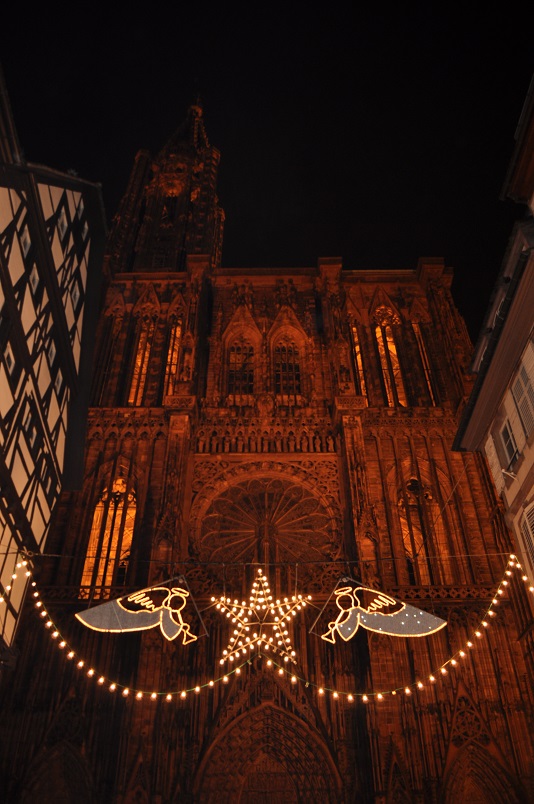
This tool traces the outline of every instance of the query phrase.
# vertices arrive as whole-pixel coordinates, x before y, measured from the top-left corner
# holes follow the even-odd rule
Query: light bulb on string
[[[282,658],[284,666],[290,661],[296,664],[296,654],[294,650],[287,650],[288,645],[289,633],[287,629],[283,627],[295,615],[295,611],[290,610],[291,604],[288,598],[285,599],[284,605],[287,611],[279,609],[281,617],[276,617],[276,623],[274,604],[262,605],[270,600],[266,589],[256,588],[254,602],[256,609],[266,609],[266,616],[273,615],[268,625],[275,625],[278,647],[273,644],[273,636],[257,631],[252,632],[253,637],[250,636],[251,630],[248,625],[240,631],[236,630],[233,633],[244,638],[240,639],[232,638],[229,650],[224,651],[225,658],[220,660],[220,665],[229,660],[235,662],[235,658],[239,659],[241,651],[245,657],[253,650],[254,644],[258,645],[258,656],[262,655],[262,646],[266,651],[270,648]],[[494,618],[498,613],[491,608],[500,603],[509,583],[504,577],[496,591],[491,604],[486,611],[486,619],[480,621],[479,629],[473,632],[472,637],[482,638],[484,629],[490,626],[489,618]],[[61,649],[67,648],[66,655],[69,660],[74,659],[76,653],[72,650],[68,650],[68,646],[46,611],[39,610],[39,614],[43,618],[45,627],[50,630],[52,637]],[[447,665],[457,667],[458,659],[467,657],[465,650],[459,650],[439,668],[440,674],[444,676],[448,674]],[[224,676],[201,685],[198,684],[190,689],[199,695],[203,686],[213,688],[216,682],[228,683],[228,676]],[[108,682],[110,692],[118,688],[121,690],[121,694],[126,698],[130,690],[115,682]],[[384,693],[373,692],[369,693],[379,701],[383,700],[386,694],[396,695],[398,690],[390,690]],[[334,699],[345,698],[350,701],[351,694],[328,690]],[[42,609],[43,605],[42,600],[38,600],[39,594],[36,590],[33,594],[36,609]],[[79,670],[85,666],[85,662],[80,657],[76,657],[76,663]],[[300,594],[297,598],[294,594],[292,598],[293,603],[305,604]],[[399,688],[398,692],[404,691],[405,695],[410,695],[413,691],[408,687]],[[418,689],[423,689],[424,685],[420,680],[411,685]],[[283,676],[286,671],[283,666],[278,665],[278,675]],[[296,684],[298,680],[297,676],[288,674],[291,683]],[[465,645],[466,649],[471,649],[475,646],[472,641],[468,640]],[[229,613],[219,601],[216,605],[228,616]],[[233,672],[237,675],[241,675],[241,667],[234,667]],[[85,674],[89,677],[93,677],[94,671],[91,667]],[[520,569],[520,564],[511,561],[509,566]],[[222,597],[221,602],[231,604],[231,599]],[[135,691],[131,694],[137,699],[141,699],[144,694],[138,695]],[[326,690],[318,687],[318,694],[324,696]],[[433,674],[429,676],[430,683],[435,683],[436,679]],[[530,582],[527,575],[521,575],[526,584]],[[105,680],[103,676],[97,680],[100,685],[104,684]],[[301,679],[307,688],[311,683],[305,679]],[[512,572],[508,570],[504,574],[511,578]],[[529,591],[534,592],[534,585],[529,585]],[[161,695],[166,693],[153,693],[150,697]],[[264,576],[260,575],[259,580],[264,584]],[[254,657],[252,656],[245,661],[249,664]],[[268,659],[267,667],[272,666],[272,662]],[[237,606],[237,600],[234,600],[233,606]],[[230,647],[236,642],[236,649]],[[236,616],[235,622],[237,626],[238,619]],[[35,588],[35,580],[31,585]],[[248,623],[248,617],[243,620]],[[267,621],[263,623],[260,625],[267,625]],[[215,598],[211,598],[214,603]]]

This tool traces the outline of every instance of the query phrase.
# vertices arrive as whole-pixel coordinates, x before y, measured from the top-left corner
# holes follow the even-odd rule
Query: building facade
[[[88,405],[88,388],[83,390],[91,368],[90,358],[82,355],[82,340],[88,341],[95,327],[105,230],[100,189],[96,185],[44,167],[26,163],[19,144],[3,80],[0,73],[0,546],[0,657],[7,662],[27,584],[23,580],[31,570],[33,556],[43,552],[49,530],[51,514],[60,494],[65,467],[69,475],[82,477],[84,404]]]
[[[416,269],[401,271],[343,271],[340,258],[325,258],[309,269],[230,269],[220,263],[224,216],[215,193],[219,154],[207,141],[201,107],[192,106],[186,122],[155,159],[140,152],[110,237],[105,266],[111,278],[100,319],[82,490],[63,492],[48,544],[51,555],[39,568],[37,607],[30,606],[20,636],[21,661],[2,693],[2,785],[14,801],[44,800],[51,788],[62,801],[191,802],[519,802],[532,796],[532,669],[518,637],[532,622],[521,579],[505,577],[512,543],[483,457],[452,452],[459,407],[470,390],[470,342],[450,293],[452,274],[439,259],[422,260]],[[417,640],[359,628],[352,638],[323,639],[336,617],[336,590],[358,583],[443,618],[447,627]],[[128,633],[94,632],[74,618],[148,587],[162,594],[168,579],[181,602],[172,624],[163,603],[150,602],[159,627]],[[278,637],[269,647],[235,622],[247,607],[251,620]],[[253,607],[270,606],[271,595],[284,615],[267,626]],[[285,612],[295,613],[286,629]]]
[[[473,362],[476,382],[462,418],[455,445],[458,449],[482,451],[486,454],[496,488],[503,501],[506,520],[513,534],[516,548],[531,577],[534,571],[534,253],[534,79],[516,132],[516,146],[502,194],[522,205],[526,216],[515,225],[475,351]],[[533,650],[530,630],[523,635],[531,655]]]

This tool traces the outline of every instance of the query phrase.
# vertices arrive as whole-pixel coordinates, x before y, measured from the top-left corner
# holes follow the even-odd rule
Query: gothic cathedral
[[[501,804],[532,800],[534,785],[532,758],[533,649],[530,607],[519,578],[502,584],[512,546],[497,498],[482,456],[452,452],[459,410],[470,388],[470,341],[450,293],[452,274],[439,259],[421,260],[416,270],[345,270],[339,258],[323,258],[314,268],[232,269],[221,265],[224,214],[215,192],[220,153],[208,143],[201,106],[193,105],[185,122],[155,159],[140,151],[111,231],[104,268],[107,284],[99,326],[82,489],[62,496],[47,545],[49,556],[36,571],[37,590],[53,625],[48,629],[31,599],[19,635],[20,658],[2,693],[0,785],[12,801],[179,803],[414,802]],[[367,626],[362,615],[350,638],[320,638],[342,607],[342,591],[359,587],[446,620],[447,626],[418,639]],[[161,596],[150,604],[160,626],[115,634],[87,629],[75,616],[98,606],[148,588]],[[277,615],[263,643],[244,616],[276,602]]]

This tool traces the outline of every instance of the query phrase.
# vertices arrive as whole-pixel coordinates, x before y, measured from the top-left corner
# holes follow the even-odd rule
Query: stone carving
[[[259,452],[296,453],[301,452],[332,453],[336,452],[336,443],[333,430],[319,421],[270,420],[268,425],[260,419],[206,422],[196,433],[196,453],[236,453]],[[267,402],[265,401],[265,412],[270,413]],[[266,394],[261,400],[269,400]]]
[[[475,740],[483,745],[489,745],[490,738],[480,715],[476,710],[472,702],[467,696],[463,695],[458,697],[454,719],[451,738],[452,743],[458,748],[465,743]]]
[[[251,309],[253,308],[254,296],[254,292],[252,284],[248,281],[247,281],[239,285],[235,282],[232,293],[232,305],[234,310],[241,305],[245,305]]]
[[[309,802],[337,802],[342,800],[340,780],[327,758],[329,753],[318,733],[294,716],[272,704],[256,709],[234,720],[232,726],[215,743],[199,769],[196,799],[208,802],[239,800],[243,783],[251,773],[250,756],[256,756],[259,750],[269,761],[264,765],[270,772],[263,774],[264,786],[255,790],[255,798],[260,801],[272,793],[272,789],[266,789],[265,784],[278,776],[284,778],[288,775],[302,799]],[[242,757],[240,764],[229,772],[227,757]],[[248,747],[246,753],[240,750],[245,743]]]
[[[276,307],[279,308],[285,305],[290,306],[294,308],[296,306],[297,292],[292,279],[290,278],[287,283],[283,280],[278,281],[275,291]]]

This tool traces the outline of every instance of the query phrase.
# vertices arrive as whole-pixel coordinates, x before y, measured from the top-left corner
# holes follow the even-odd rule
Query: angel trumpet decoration
[[[320,636],[324,640],[335,644],[336,632],[345,642],[353,637],[360,626],[368,630],[395,636],[420,637],[436,632],[446,625],[446,621],[391,597],[383,592],[371,588],[350,585],[335,589],[336,603],[339,613],[334,621],[329,622],[327,632]]]
[[[186,605],[189,592],[182,587],[150,587],[84,611],[75,615],[83,624],[92,629],[104,632],[126,632],[144,630],[159,626],[164,637],[168,640],[173,640],[181,634],[183,646],[199,638],[191,632],[190,625],[182,618],[182,611]]]

